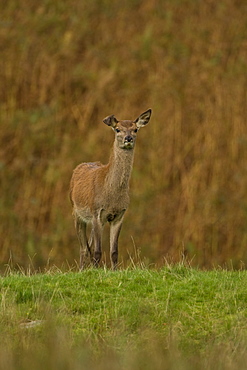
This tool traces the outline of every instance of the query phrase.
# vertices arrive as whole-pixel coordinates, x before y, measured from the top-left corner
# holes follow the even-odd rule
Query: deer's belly
[[[89,207],[86,207],[82,208],[75,208],[74,211],[76,213],[77,217],[78,217],[84,222],[88,223],[92,221],[93,217],[93,215]]]

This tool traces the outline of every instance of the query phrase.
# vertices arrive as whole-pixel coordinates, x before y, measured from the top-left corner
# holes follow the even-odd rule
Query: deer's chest
[[[105,189],[102,192],[97,206],[101,221],[103,223],[116,221],[122,217],[129,204],[129,195],[127,190],[125,189],[121,189],[115,190],[117,189]]]
[[[105,210],[107,209],[102,209],[100,215],[101,222],[104,224],[107,222],[116,222],[122,218],[126,210],[127,209],[120,209],[122,210],[116,209],[111,209]]]

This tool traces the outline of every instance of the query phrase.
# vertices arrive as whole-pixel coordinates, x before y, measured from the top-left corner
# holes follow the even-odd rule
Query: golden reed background
[[[161,264],[165,258],[176,261],[185,255],[196,265],[207,267],[230,264],[237,268],[247,263],[247,17],[246,0],[145,0],[89,0],[48,0],[40,2],[33,0],[2,0],[0,7],[0,31],[1,47],[0,70],[0,103],[1,107],[0,152],[1,193],[0,206],[0,261],[2,266],[10,261],[25,267],[31,263],[38,268],[50,263],[61,264],[72,263],[80,257],[68,197],[69,183],[73,168],[80,162],[100,160],[107,163],[113,141],[113,132],[101,122],[105,116],[112,114],[121,119],[134,119],[143,111],[151,107],[153,111],[151,122],[138,136],[131,185],[131,204],[126,216],[120,239],[120,258],[126,266],[130,258],[136,259],[139,252],[151,263]],[[108,255],[108,248],[105,244],[106,260]]]

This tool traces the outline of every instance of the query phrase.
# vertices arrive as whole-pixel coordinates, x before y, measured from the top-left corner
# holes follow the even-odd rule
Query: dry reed
[[[0,77],[0,103],[1,107],[0,154],[1,187],[0,217],[1,263],[5,264],[11,255],[13,262],[26,266],[32,260],[35,266],[43,266],[48,260],[57,264],[78,259],[78,248],[67,194],[72,169],[82,161],[107,161],[113,137],[101,122],[106,115],[115,114],[120,118],[134,118],[143,110],[153,107],[152,123],[138,138],[131,188],[131,205],[124,223],[120,244],[122,259],[126,261],[136,245],[149,262],[161,263],[166,256],[176,260],[185,255],[196,264],[207,267],[232,261],[235,267],[247,262],[247,130],[246,126],[247,106],[247,9],[245,1],[224,0],[218,1],[124,1],[56,2],[49,0],[43,3],[12,0],[2,2],[0,30],[1,42]]]

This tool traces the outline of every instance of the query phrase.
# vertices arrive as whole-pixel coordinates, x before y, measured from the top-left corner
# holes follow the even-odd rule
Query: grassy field
[[[56,269],[50,270],[43,274],[26,275],[22,273],[8,271],[0,280],[1,297],[0,324],[0,369],[104,369],[230,369],[245,369],[247,358],[247,292],[247,271],[229,271],[223,270],[203,271],[180,265],[174,265],[155,270],[140,267],[113,272],[105,269],[89,269],[80,273],[71,271],[64,273]]]
[[[245,369],[247,361],[247,273],[244,269],[247,263],[247,73],[247,13],[246,0],[197,1],[193,0],[123,0],[57,1],[9,0],[0,2],[0,36],[1,40],[0,85],[0,272],[5,271],[7,262],[11,266],[0,278],[0,369],[117,369],[121,370],[166,369]],[[78,272],[76,267],[64,272],[64,265],[72,266],[79,258],[79,249],[73,223],[68,195],[70,177],[75,166],[82,161],[108,161],[114,134],[101,122],[106,115],[115,114],[118,119],[134,119],[147,108],[154,109],[150,124],[138,137],[131,183],[131,202],[120,237],[120,270],[115,272],[102,268]],[[151,270],[136,262],[145,259],[145,266],[163,266],[165,261],[176,263],[182,257],[193,265],[213,271],[198,270],[181,264]],[[105,237],[102,266],[108,266],[108,251]],[[231,269],[214,269],[215,265]],[[31,274],[26,273],[31,262]]]

